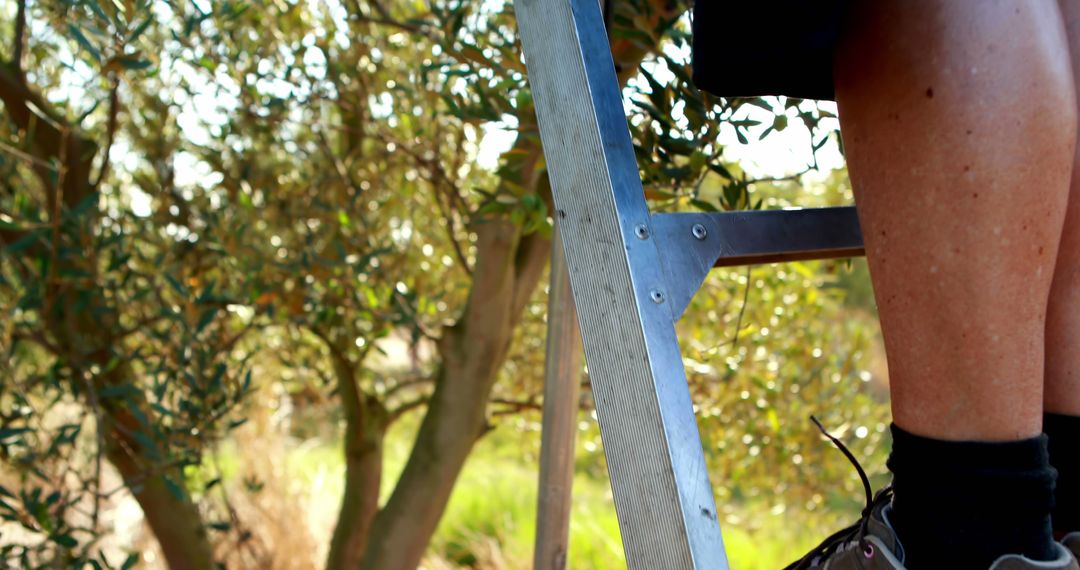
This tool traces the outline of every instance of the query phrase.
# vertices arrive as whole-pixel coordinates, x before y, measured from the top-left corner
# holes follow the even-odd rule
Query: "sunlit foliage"
[[[265,483],[254,476],[229,477],[209,466],[248,418],[268,415],[259,389],[285,395],[272,413],[288,416],[294,437],[327,439],[344,447],[346,482],[338,529],[328,547],[328,567],[379,567],[382,544],[396,544],[419,561],[472,444],[491,430],[535,430],[541,400],[546,292],[542,280],[552,228],[550,191],[511,5],[467,0],[258,2],[45,0],[0,3],[0,252],[0,518],[0,555],[8,565],[127,567],[139,557],[113,545],[104,514],[124,494],[135,496],[169,563],[207,569],[214,560],[264,568],[289,555],[253,545],[258,520],[245,520],[234,506],[235,493],[258,494]],[[874,315],[862,274],[842,261],[717,270],[680,323],[685,360],[723,516],[735,522],[749,504],[800,514],[859,500],[845,461],[818,439],[806,417],[813,412],[847,438],[859,455],[879,459],[885,423]],[[829,107],[798,100],[713,98],[689,84],[688,24],[682,3],[627,0],[610,2],[609,31],[646,193],[656,211],[729,210],[841,204],[851,200],[843,173],[760,175],[732,160],[725,142],[741,146],[789,129],[806,129],[808,172],[837,136]],[[423,420],[400,482],[383,477],[384,438],[392,425],[411,412]],[[583,402],[581,472],[602,477],[603,463],[587,394]]]

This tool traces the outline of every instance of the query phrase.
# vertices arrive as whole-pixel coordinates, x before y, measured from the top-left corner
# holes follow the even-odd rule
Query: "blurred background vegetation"
[[[7,567],[48,568],[524,568],[531,565],[551,226],[550,193],[510,2],[502,0],[2,0],[0,15],[0,556]],[[843,457],[822,440],[807,419],[813,412],[848,443],[881,483],[887,431],[886,372],[865,265],[856,260],[716,270],[680,323],[684,354],[733,567],[773,569],[796,557],[862,506],[858,479]],[[710,98],[690,85],[688,3],[676,0],[605,1],[609,33],[647,193],[655,210],[727,210],[848,204],[852,197],[840,160],[817,160],[839,148],[833,108],[807,100]],[[570,568],[624,568],[600,441],[583,372]],[[802,162],[777,174],[744,159],[779,137],[800,141]],[[759,28],[767,39],[768,22],[730,22]]]

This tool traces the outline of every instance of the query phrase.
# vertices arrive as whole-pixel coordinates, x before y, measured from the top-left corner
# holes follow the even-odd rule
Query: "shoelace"
[[[811,416],[811,420],[817,427],[845,456],[857,471],[863,486],[866,498],[866,504],[858,522],[831,535],[802,558],[786,567],[784,570],[803,570],[811,568],[835,553],[844,549],[849,545],[857,542],[859,547],[867,557],[873,556],[873,546],[866,539],[870,519],[873,511],[882,504],[892,500],[892,486],[884,487],[874,494],[866,473],[849,449],[838,439],[829,433],[815,417]]]

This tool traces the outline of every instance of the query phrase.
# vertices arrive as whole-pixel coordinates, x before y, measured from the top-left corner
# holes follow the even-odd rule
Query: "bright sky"
[[[763,125],[750,129],[749,145],[742,145],[736,137],[734,127],[729,127],[723,131],[719,141],[725,148],[725,155],[728,160],[739,163],[750,176],[757,177],[783,176],[803,170],[813,162],[811,151],[810,134],[793,109],[788,111],[789,125],[784,131],[770,133],[764,140],[758,141],[757,136],[772,123],[772,115],[757,107],[749,106],[749,118],[762,120]],[[817,157],[820,173],[812,173],[807,176],[824,176],[830,171],[844,166],[844,161],[835,140],[831,140],[817,152]],[[827,129],[834,129],[838,126],[835,119],[824,119],[821,126]],[[822,108],[836,114],[835,102],[821,103]]]
[[[751,143],[745,146],[738,141],[734,128],[729,126],[722,132],[718,142],[725,147],[725,154],[728,160],[739,163],[751,177],[779,177],[804,170],[813,160],[810,151],[810,133],[797,118],[795,110],[789,110],[789,127],[783,131],[770,133],[764,140],[758,141],[757,136],[772,122],[773,116],[761,108],[747,105],[748,118],[761,120],[763,125],[749,129]],[[511,147],[517,134],[509,125],[502,123],[488,123],[483,128],[483,137],[480,143],[477,161],[484,168],[494,170],[497,166],[499,156]],[[829,171],[844,166],[844,161],[834,140],[829,142],[817,152],[818,165],[822,169],[821,178]],[[825,119],[821,125],[825,128],[836,128],[835,119]],[[822,103],[823,108],[835,114],[836,110],[834,102]],[[811,172],[810,177],[819,176]]]

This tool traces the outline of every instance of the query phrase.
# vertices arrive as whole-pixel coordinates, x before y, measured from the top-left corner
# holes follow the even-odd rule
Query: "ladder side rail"
[[[574,469],[575,445],[582,374],[582,343],[566,265],[559,224],[556,224],[552,242],[545,362],[545,373],[541,439],[540,468],[538,484],[537,517],[533,569],[538,570],[565,570],[567,565],[569,529]]]
[[[516,0],[515,7],[541,134],[583,338],[628,566],[633,569],[695,569],[726,570],[727,565],[713,497],[669,303],[665,303],[664,276],[655,242],[650,238],[651,222],[640,180],[598,0]]]

